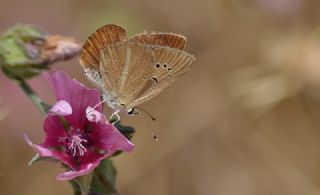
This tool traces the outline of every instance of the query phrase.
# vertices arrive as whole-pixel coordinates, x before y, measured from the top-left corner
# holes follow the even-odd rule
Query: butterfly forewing
[[[91,34],[85,42],[83,46],[83,50],[80,57],[80,64],[86,69],[92,69],[98,71],[99,69],[100,54],[100,50],[106,47],[107,45],[115,43],[120,41],[124,41],[126,38],[126,30],[120,26],[112,24],[110,25],[106,25],[98,29],[92,34]]]
[[[134,101],[139,94],[149,85],[151,77],[153,73],[154,56],[152,50],[145,45],[135,42],[119,42],[119,43],[108,45],[105,49],[101,50],[100,73],[105,84],[106,90],[118,99],[119,103],[125,106]]]
[[[154,54],[155,58],[155,62],[152,66],[153,70],[152,79],[153,83],[148,90],[147,90],[133,101],[131,106],[133,107],[141,103],[150,99],[160,93],[164,89],[171,85],[175,80],[186,72],[190,67],[190,65],[195,61],[195,57],[183,51],[170,48],[166,47],[154,47],[152,50]]]
[[[180,50],[184,50],[186,46],[186,38],[183,36],[178,34],[168,33],[153,33],[149,34],[146,33],[142,34],[135,35],[129,38],[130,41],[134,41],[145,44],[159,46],[166,46],[172,48],[174,48]]]

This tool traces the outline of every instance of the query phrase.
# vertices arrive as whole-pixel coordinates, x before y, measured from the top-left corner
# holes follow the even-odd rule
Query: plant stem
[[[117,190],[113,183],[106,178],[104,178],[102,174],[98,172],[95,172],[95,173],[100,181],[103,185],[106,188],[111,191],[112,195],[113,194],[119,195],[120,194]]]
[[[93,178],[93,173],[91,173],[86,175],[80,176],[74,179],[74,183],[75,181],[80,189],[81,193],[81,195],[88,195],[90,191],[91,184],[92,176]]]
[[[43,101],[41,100],[39,96],[36,95],[36,94],[31,87],[27,84],[25,80],[21,79],[17,79],[17,81],[19,85],[25,93],[30,99],[32,102],[43,115],[47,113],[46,112]]]

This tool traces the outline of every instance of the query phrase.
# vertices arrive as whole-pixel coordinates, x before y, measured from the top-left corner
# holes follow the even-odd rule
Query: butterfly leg
[[[120,121],[120,117],[119,114],[120,110],[115,111],[111,116],[110,115],[109,121],[112,121],[113,124],[119,122]],[[115,116],[116,119],[115,120],[113,119]]]

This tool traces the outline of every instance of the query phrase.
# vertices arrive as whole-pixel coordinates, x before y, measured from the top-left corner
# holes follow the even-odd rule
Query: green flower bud
[[[51,64],[55,62],[69,59],[79,54],[81,47],[73,38],[56,35],[50,35],[33,26],[18,24],[8,30],[0,36],[0,66],[5,74],[9,77],[15,79],[25,79],[30,78],[39,74]]]

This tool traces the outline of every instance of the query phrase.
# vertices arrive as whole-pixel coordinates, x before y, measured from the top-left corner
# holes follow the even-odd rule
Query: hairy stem
[[[17,81],[19,85],[25,93],[30,99],[32,102],[43,115],[46,114],[45,104],[43,102],[40,98],[33,90],[28,84],[25,80],[21,79],[17,79]]]

